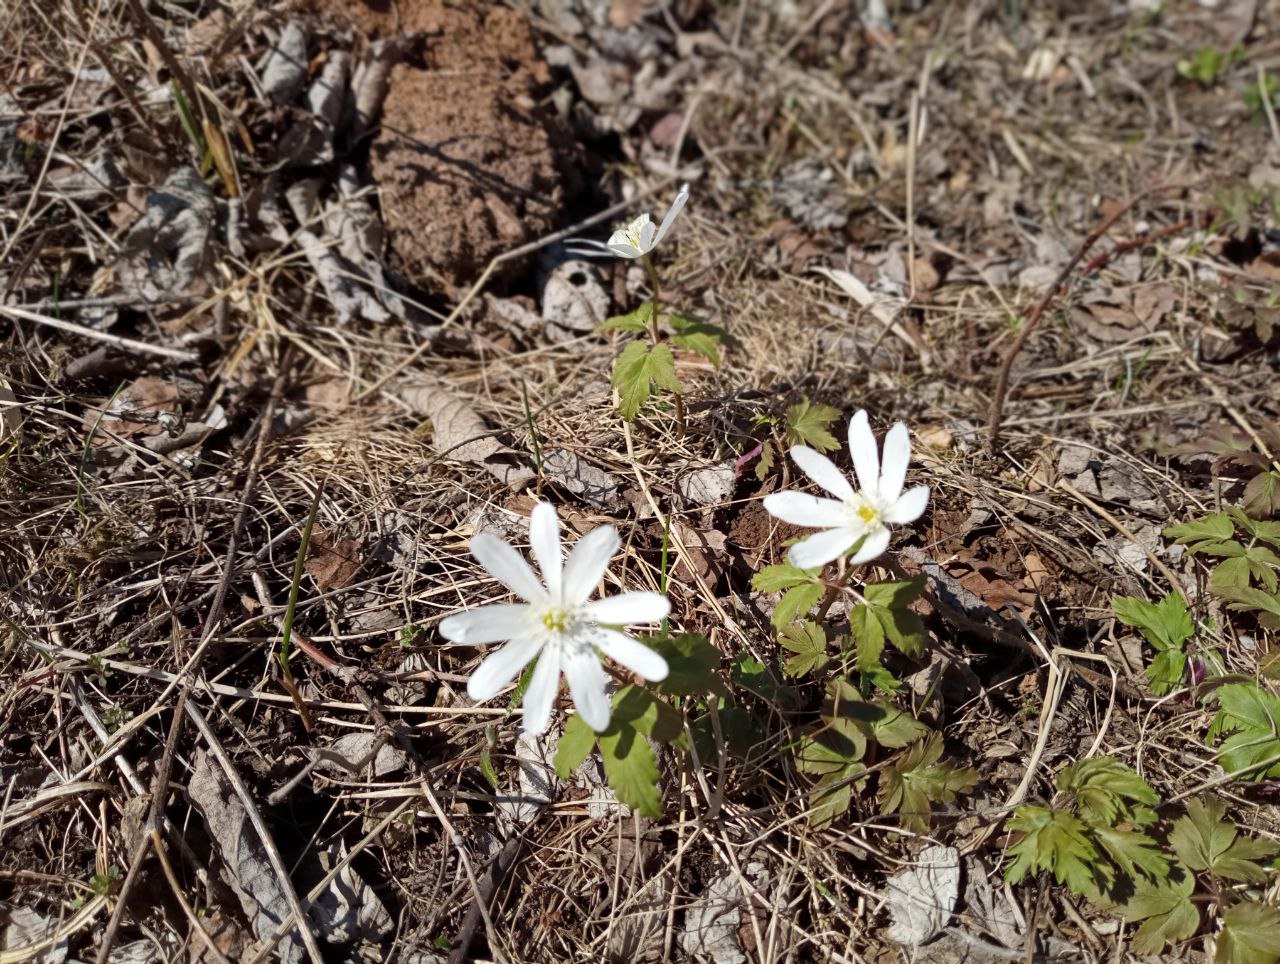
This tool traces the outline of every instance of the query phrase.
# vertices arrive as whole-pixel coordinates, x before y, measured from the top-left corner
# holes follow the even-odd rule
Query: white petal
[[[453,615],[441,621],[438,632],[452,642],[464,644],[481,644],[509,640],[524,634],[534,627],[529,605],[521,604],[493,604]]]
[[[535,735],[540,734],[546,730],[559,686],[561,668],[558,653],[543,650],[525,691],[523,703],[523,717],[522,728],[525,732]]]
[[[929,487],[924,485],[914,487],[903,493],[891,507],[883,515],[884,522],[892,524],[906,524],[914,521],[922,515],[927,507],[929,496]]]
[[[546,592],[523,557],[507,543],[490,533],[480,533],[471,540],[470,547],[471,553],[490,574],[517,595],[529,602],[538,602],[546,599]]]
[[[889,543],[890,533],[888,529],[882,527],[868,534],[862,545],[849,559],[849,565],[858,565],[872,560],[884,553]]]
[[[627,259],[635,259],[641,257],[644,253],[625,240],[619,241],[611,240],[607,243],[607,247],[617,256]]]
[[[610,560],[618,548],[620,542],[616,529],[609,524],[593,530],[582,537],[570,553],[563,572],[562,591],[563,604],[568,608],[580,605],[590,597],[606,570]]]
[[[577,652],[565,661],[564,674],[568,682],[572,698],[579,714],[588,725],[598,733],[608,728],[611,712],[610,703],[606,690],[606,677],[599,660],[594,652]]]
[[[594,620],[601,623],[621,625],[658,622],[670,613],[670,603],[666,596],[653,592],[634,591],[590,602],[584,607],[586,613]]]
[[[468,695],[477,702],[485,701],[496,695],[516,677],[537,654],[542,645],[543,637],[535,635],[514,639],[506,645],[488,655],[468,680],[467,687]]]
[[[877,498],[885,503],[895,502],[902,492],[911,452],[908,430],[902,422],[897,422],[890,430],[885,439],[877,494]]]
[[[854,495],[854,490],[845,476],[830,459],[813,449],[802,445],[796,445],[790,451],[791,457],[812,480],[832,495],[841,500],[851,500]]]
[[[865,410],[859,410],[851,420],[849,428],[849,442],[851,456],[860,488],[873,498],[877,490],[879,471],[879,458],[876,440],[870,428],[867,415]]]
[[[789,491],[770,494],[762,501],[766,511],[783,521],[795,525],[823,528],[835,528],[845,526],[849,520],[847,508],[842,502],[802,493]]]
[[[862,532],[849,526],[820,532],[801,541],[791,548],[788,557],[790,563],[799,568],[806,569],[821,566],[837,558],[859,539]]]
[[[537,560],[550,596],[554,599],[559,599],[563,563],[560,538],[558,517],[554,506],[548,502],[539,502],[533,509],[530,520],[530,537],[533,554]]]
[[[684,183],[664,218],[653,240],[655,246],[662,241],[671,226],[689,199],[689,185]]]
[[[641,252],[646,254],[652,250],[656,242],[654,238],[656,227],[652,222],[646,219],[640,230],[639,245]]]
[[[608,657],[625,668],[647,680],[657,682],[666,678],[669,672],[668,664],[662,656],[645,644],[631,637],[617,631],[600,628],[596,630],[592,637],[593,643]]]

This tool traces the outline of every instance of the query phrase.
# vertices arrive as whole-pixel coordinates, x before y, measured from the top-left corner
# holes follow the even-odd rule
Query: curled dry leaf
[[[307,39],[305,30],[300,21],[295,20],[287,23],[282,30],[279,38],[269,51],[262,68],[262,86],[268,97],[276,104],[287,105],[299,94],[306,80],[308,63],[306,44]]]
[[[192,294],[195,284],[207,278],[212,270],[211,235],[217,221],[217,207],[209,188],[192,167],[181,167],[174,170],[159,187],[148,193],[145,214],[131,229],[123,245],[124,258],[118,273],[123,291],[147,302],[157,302]]]
[[[507,484],[516,485],[532,479],[535,475],[528,466],[515,460],[517,453],[500,443],[493,432],[479,415],[465,402],[435,380],[420,376],[400,380],[396,393],[412,410],[430,419],[433,433],[433,446],[439,456],[450,460],[476,463]]]

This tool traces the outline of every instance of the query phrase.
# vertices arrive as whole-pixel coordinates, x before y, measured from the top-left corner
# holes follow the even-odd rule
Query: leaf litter
[[[193,934],[154,859],[135,870],[123,831],[48,787],[115,757],[152,774],[177,682],[209,706],[237,768],[262,802],[289,781],[282,760],[323,760],[269,819],[301,880],[336,870],[315,926],[373,958],[430,959],[446,946],[530,961],[585,956],[854,959],[916,946],[919,954],[1091,954],[1266,955],[1269,908],[1211,904],[1171,886],[1138,895],[1128,930],[1060,885],[997,882],[1009,830],[957,861],[979,823],[1001,827],[1020,785],[1033,805],[1055,799],[1054,773],[1107,747],[1183,808],[1168,839],[1193,874],[1264,875],[1269,781],[1236,780],[1221,830],[1199,800],[1206,782],[1265,762],[1276,708],[1239,680],[1267,681],[1275,631],[1265,531],[1230,520],[1214,555],[1166,529],[1229,506],[1266,525],[1280,509],[1274,345],[1274,145],[1251,65],[1232,63],[1207,87],[1178,72],[1229,20],[1196,5],[1169,5],[1154,28],[1135,4],[1068,20],[1050,8],[946,18],[944,5],[789,5],[767,12],[702,4],[535,2],[531,19],[503,6],[401,3],[402,22],[363,5],[312,0],[283,12],[205,5],[196,20],[159,6],[146,14],[179,70],[150,36],[129,55],[99,24],[51,34],[25,10],[11,24],[14,77],[0,100],[0,169],[9,217],[0,301],[63,326],[4,316],[8,363],[0,387],[0,549],[6,564],[1,770],[23,824],[4,828],[5,951],[25,947],[65,920],[54,954],[92,954],[119,871],[162,896],[126,907],[113,955],[134,954],[145,931],[174,954]],[[575,530],[618,524],[628,583],[670,587],[681,629],[707,631],[750,703],[719,706],[689,732],[701,769],[657,751],[663,815],[639,818],[619,802],[596,756],[554,782],[545,750],[520,738],[503,699],[475,708],[461,694],[476,652],[440,645],[438,619],[477,602],[466,540],[484,530],[524,544],[536,498],[558,499]],[[838,417],[859,408],[916,426],[934,509],[892,552],[925,589],[915,608],[929,652],[887,657],[922,723],[945,735],[947,759],[978,768],[983,796],[932,803],[928,845],[913,844],[864,788],[825,830],[809,826],[810,776],[788,769],[780,735],[820,717],[821,696],[783,673],[845,660],[858,600],[838,601],[830,634],[769,628],[775,595],[751,592],[751,572],[781,561],[796,535],[758,513],[758,498],[790,485],[789,446],[841,447]],[[165,812],[206,828],[165,846],[210,934],[268,937],[288,909],[243,814],[205,757],[180,744]],[[642,271],[566,259],[548,237],[561,228],[600,237],[688,179],[698,200],[664,249],[672,291],[735,336],[715,368],[674,337],[610,386],[611,334],[595,330],[649,284]],[[1160,179],[1191,186],[1143,201],[1077,270],[1016,358],[1000,448],[984,445],[993,374],[1030,310],[1130,186]],[[1193,631],[1157,642],[1128,626],[1113,597],[1155,602],[1183,593]],[[288,679],[271,618],[289,594],[301,527],[322,480],[326,490],[302,573]],[[408,748],[373,737],[365,698],[408,730]],[[489,933],[473,893],[511,838],[522,848],[484,894]],[[689,433],[675,434],[661,402],[673,384],[689,395]],[[1217,665],[1232,679],[1207,705],[1190,694]],[[1222,40],[1256,52],[1271,34],[1263,20]],[[126,784],[94,783],[108,807],[131,812]],[[489,261],[532,243],[544,248],[505,260],[471,293]],[[180,351],[186,362],[136,354],[136,342]],[[74,40],[92,28],[112,70]],[[88,714],[122,739],[105,749]],[[286,683],[311,702],[305,724]],[[634,423],[613,417],[614,386]]]

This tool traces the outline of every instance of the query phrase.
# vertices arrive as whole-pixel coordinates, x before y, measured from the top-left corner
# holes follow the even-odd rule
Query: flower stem
[[[836,580],[829,584],[816,616],[816,622],[822,624],[841,591],[851,580],[856,567],[847,567],[841,558]]]
[[[642,259],[651,289],[652,314],[650,321],[650,336],[652,344],[656,347],[661,342],[661,334],[659,325],[661,309],[661,288],[659,276],[649,255],[645,254]],[[679,438],[683,438],[686,433],[686,420],[682,392],[674,391],[674,406]]]

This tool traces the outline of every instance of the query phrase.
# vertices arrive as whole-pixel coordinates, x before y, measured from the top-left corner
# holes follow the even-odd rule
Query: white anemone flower
[[[856,566],[880,556],[888,546],[891,526],[913,522],[924,513],[929,497],[928,486],[919,486],[903,491],[911,447],[906,425],[897,422],[886,435],[882,460],[864,409],[852,417],[849,428],[850,452],[860,490],[856,490],[831,460],[809,446],[797,445],[790,450],[791,457],[808,476],[835,498],[825,498],[789,490],[765,497],[764,509],[784,522],[823,530],[793,545],[787,558],[792,565],[805,569],[825,565],[861,543],[848,562]]]
[[[690,188],[686,182],[681,188],[660,224],[655,226],[647,212],[640,215],[623,227],[614,232],[606,243],[584,238],[570,238],[566,240],[566,252],[575,257],[602,257],[614,256],[632,260],[647,256],[664,238],[689,198]]]
[[[620,542],[616,529],[610,525],[599,527],[579,539],[566,561],[562,559],[558,514],[550,503],[542,502],[534,507],[530,521],[530,543],[543,577],[541,583],[520,553],[495,535],[480,533],[471,540],[470,551],[487,572],[525,602],[488,605],[445,618],[438,627],[442,635],[453,642],[469,645],[508,641],[484,660],[467,682],[468,695],[479,702],[499,694],[534,658],[538,659],[523,698],[523,729],[534,735],[546,731],[563,672],[579,715],[598,733],[608,728],[611,711],[601,653],[648,681],[662,681],[669,671],[663,656],[612,626],[660,622],[671,610],[667,597],[653,592],[625,592],[612,597],[590,600]]]

